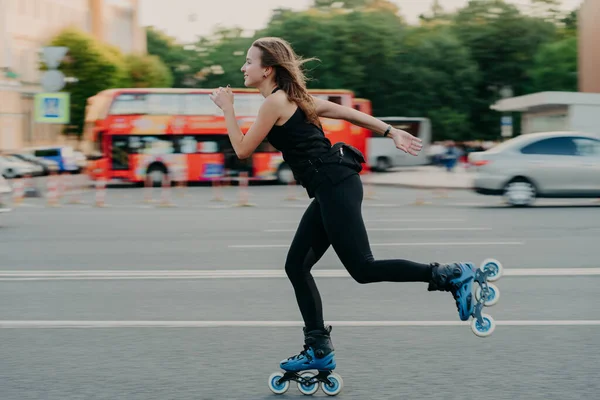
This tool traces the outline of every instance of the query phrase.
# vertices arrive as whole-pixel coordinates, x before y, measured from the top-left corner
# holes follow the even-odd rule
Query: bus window
[[[181,108],[180,103],[182,96],[178,94],[162,93],[154,93],[146,95],[147,114],[152,115],[178,115],[182,113],[182,106]]]
[[[189,136],[175,137],[176,146],[175,147],[179,149],[178,153],[187,154],[192,154],[196,153],[197,145],[197,139],[193,136]]]
[[[142,93],[136,93],[134,94],[122,94],[116,97],[111,106],[109,111],[109,115],[130,115],[147,114],[146,94]]]
[[[215,141],[202,141],[198,143],[197,144],[197,151],[198,153],[207,154],[217,153],[219,148],[217,142]]]
[[[217,106],[210,99],[208,94],[186,94],[182,95],[181,94],[182,102],[181,114],[190,116],[199,115],[217,115]]]
[[[129,148],[132,154],[161,155],[175,153],[173,143],[171,138],[165,136],[141,135],[128,136],[129,140]]]

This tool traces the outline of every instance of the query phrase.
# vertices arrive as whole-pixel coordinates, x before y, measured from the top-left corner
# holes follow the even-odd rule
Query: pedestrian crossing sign
[[[34,117],[36,122],[43,123],[47,123],[66,124],[70,122],[70,98],[69,93],[61,92],[57,92],[55,93],[39,93],[35,95],[35,110]]]

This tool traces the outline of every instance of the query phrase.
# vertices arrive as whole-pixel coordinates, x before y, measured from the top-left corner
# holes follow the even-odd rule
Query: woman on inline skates
[[[351,108],[313,97],[308,93],[301,67],[307,60],[300,59],[287,42],[279,38],[268,37],[256,40],[248,50],[246,61],[241,69],[246,87],[257,88],[265,99],[254,123],[245,135],[239,130],[234,111],[234,97],[230,88],[220,87],[211,94],[212,101],[223,110],[230,139],[237,156],[242,159],[248,158],[265,138],[282,153],[285,161],[291,168],[297,181],[305,187],[309,197],[313,199],[300,221],[285,261],[285,271],[291,282],[304,323],[305,346],[302,352],[281,362],[281,369],[292,372],[314,369],[328,372],[335,368],[334,350],[331,339],[331,328],[324,325],[321,298],[310,270],[331,245],[348,272],[358,283],[391,282],[427,282],[429,291],[450,291],[455,299],[461,320],[468,320],[474,307],[471,294],[474,272],[468,265],[460,263],[443,265],[436,263],[421,263],[400,259],[374,260],[361,212],[363,189],[359,173],[364,162],[362,154],[353,147],[343,144],[332,146],[321,128],[319,117],[341,119],[391,138],[398,150],[417,156],[422,148],[421,140],[402,130],[396,129],[369,115]]]

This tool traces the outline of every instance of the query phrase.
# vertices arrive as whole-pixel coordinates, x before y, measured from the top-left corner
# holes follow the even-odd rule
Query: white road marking
[[[392,222],[396,223],[397,222],[464,222],[464,219],[446,219],[438,218],[440,219],[432,218],[408,218],[402,219],[364,219],[363,221],[366,223],[381,223]],[[276,224],[295,224],[299,223],[299,219],[297,220],[279,220],[269,221],[269,223]]]
[[[0,271],[0,281],[28,281],[51,280],[104,280],[111,279],[120,280],[165,279],[223,279],[272,278],[288,278],[283,269],[268,269],[266,270],[76,270],[20,271]],[[504,267],[503,276],[525,277],[542,276],[548,277],[555,276],[600,276],[600,268],[508,268]],[[320,270],[316,269],[312,271],[313,276],[321,278],[351,278],[346,269],[338,269]]]
[[[431,227],[429,228],[367,228],[368,231],[488,231],[492,230],[491,228],[465,227],[457,227],[439,228]],[[295,232],[295,229],[267,229],[263,232],[276,233],[291,232]]]
[[[0,328],[19,328],[23,329],[34,328],[38,329],[59,328],[215,328],[232,327],[237,328],[252,327],[298,327],[303,326],[303,322],[299,321],[125,321],[63,320],[21,320],[0,320]],[[468,326],[471,322],[455,321],[327,321],[326,323],[338,327],[427,327]],[[503,321],[495,321],[498,326],[600,326],[600,320],[505,320]]]
[[[499,241],[501,242],[412,242],[390,243],[371,243],[371,247],[385,247],[404,246],[408,247],[413,246],[432,246],[436,247],[447,246],[488,246],[511,245],[519,246],[520,245],[524,245],[524,242],[509,241],[505,242]],[[254,244],[250,245],[229,245],[228,248],[258,249],[261,248],[285,248],[289,247],[289,244]]]

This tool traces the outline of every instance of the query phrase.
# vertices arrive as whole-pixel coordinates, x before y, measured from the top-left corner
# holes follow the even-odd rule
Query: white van
[[[431,124],[429,118],[409,117],[376,117],[395,128],[404,130],[418,137],[422,140],[423,148],[417,157],[406,153],[396,148],[391,138],[378,135],[372,135],[367,140],[367,161],[372,170],[377,171],[384,171],[391,168],[397,167],[426,165],[430,163],[427,153],[427,149],[431,142]]]

